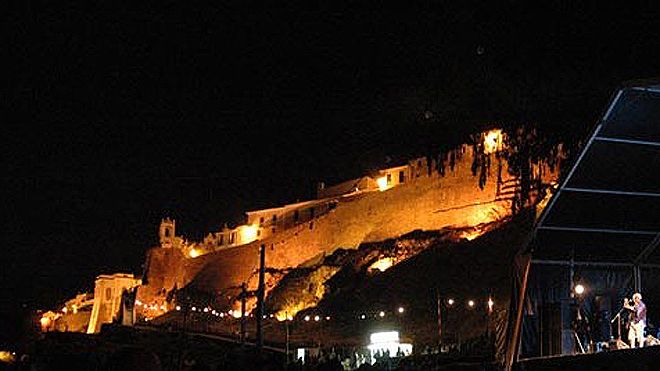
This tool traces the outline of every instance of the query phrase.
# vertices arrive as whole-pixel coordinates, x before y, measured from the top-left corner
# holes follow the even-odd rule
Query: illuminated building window
[[[105,294],[106,301],[110,301],[112,298],[112,290],[111,288],[107,288],[106,287]]]
[[[399,174],[399,183],[404,183],[405,181],[405,175],[404,171],[400,171]]]
[[[393,174],[389,173],[387,175],[387,185],[391,185],[392,183],[392,175]]]

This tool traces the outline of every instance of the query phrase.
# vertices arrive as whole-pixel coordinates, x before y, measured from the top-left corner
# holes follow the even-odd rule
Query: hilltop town
[[[516,149],[510,143],[519,143],[534,134],[523,132],[508,134],[498,128],[474,135],[474,141],[436,155],[410,159],[399,164],[330,186],[319,183],[315,199],[258,210],[246,211],[244,223],[232,228],[225,226],[209,232],[202,241],[191,241],[177,234],[176,221],[165,217],[158,228],[159,245],[148,250],[144,272],[140,278],[126,273],[98,276],[93,293],[81,294],[70,300],[61,308],[44,313],[41,323],[44,331],[74,331],[92,333],[99,332],[102,324],[116,322],[128,325],[153,321],[179,309],[185,300],[182,292],[207,292],[214,296],[197,305],[212,308],[214,313],[245,315],[252,311],[256,300],[253,296],[248,299],[244,314],[240,312],[242,286],[253,293],[257,284],[258,250],[261,245],[266,247],[267,294],[280,285],[286,272],[301,266],[310,266],[339,249],[357,249],[361,244],[382,241],[401,236],[416,230],[435,231],[451,228],[462,230],[460,237],[470,241],[487,231],[479,226],[505,219],[525,207],[542,203],[555,185],[562,156],[561,146],[554,148],[550,158],[526,159],[522,166],[511,161]],[[280,299],[281,304],[271,308],[278,319],[285,319],[318,303],[323,297],[323,286],[333,275],[329,273],[309,288],[317,293],[315,300]],[[381,256],[374,263],[374,268],[383,271],[412,256]]]

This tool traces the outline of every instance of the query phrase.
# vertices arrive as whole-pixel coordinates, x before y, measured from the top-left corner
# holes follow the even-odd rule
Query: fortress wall
[[[203,269],[198,264],[186,266],[185,278],[192,278],[192,286],[206,290],[227,293],[236,293],[237,289],[241,282],[248,281],[251,290],[256,288],[256,270],[258,262],[258,248],[261,243],[266,244],[266,263],[269,268],[288,268],[297,266],[322,254],[331,254],[336,248],[356,248],[360,243],[377,241],[398,236],[416,229],[435,230],[450,226],[457,227],[473,226],[505,217],[511,214],[511,194],[505,196],[497,184],[497,162],[493,156],[488,179],[483,190],[478,187],[478,176],[473,176],[471,168],[473,157],[471,147],[463,146],[463,157],[457,160],[454,170],[447,169],[445,176],[437,174],[415,178],[404,184],[383,192],[371,192],[340,203],[337,208],[311,222],[305,223],[250,244],[213,253],[191,260],[202,262]],[[505,161],[503,161],[502,184],[510,185],[516,182],[508,173]],[[554,180],[555,174],[544,168],[544,179],[546,183]]]
[[[172,290],[174,287],[181,288],[190,282],[195,273],[201,269],[204,262],[202,260],[186,258],[181,250],[177,248],[171,248],[153,247],[147,253],[145,271],[143,282],[144,284],[139,287],[136,299],[144,303],[160,305],[164,303],[167,292]]]

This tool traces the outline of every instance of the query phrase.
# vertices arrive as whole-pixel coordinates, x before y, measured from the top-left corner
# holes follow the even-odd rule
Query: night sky
[[[15,320],[20,312],[55,307],[78,292],[91,290],[96,274],[130,271],[140,275],[146,249],[156,244],[158,222],[167,215],[177,219],[178,232],[195,239],[228,223],[241,222],[242,211],[311,198],[317,181],[332,183],[387,165],[400,156],[422,154],[428,144],[459,140],[472,131],[503,124],[532,123],[548,130],[580,136],[595,123],[615,87],[626,80],[659,76],[660,14],[647,8],[578,5],[573,1],[542,2],[542,6],[523,1],[462,1],[452,5],[427,4],[406,9],[344,8],[307,4],[305,8],[236,8],[221,2],[162,1],[154,8],[128,1],[84,2],[77,4],[22,2],[3,16],[3,48],[8,54],[4,68],[2,151],[3,208],[6,214],[0,283],[0,341],[16,338]]]

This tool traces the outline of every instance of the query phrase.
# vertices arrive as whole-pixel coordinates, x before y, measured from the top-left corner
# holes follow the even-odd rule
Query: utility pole
[[[290,335],[289,322],[289,318],[288,311],[285,311],[285,317],[286,315],[285,324],[285,334],[286,350],[285,365],[287,370],[288,370],[290,358]]]
[[[438,347],[440,350],[442,343],[442,304],[441,299],[439,294],[439,290],[436,289],[436,307],[437,321]]]
[[[241,286],[241,307],[240,338],[241,343],[244,343],[246,340],[246,323],[247,319],[246,314],[246,303],[247,291],[246,284],[244,281]]]
[[[257,298],[256,331],[256,341],[257,349],[261,351],[263,348],[263,326],[264,306],[265,284],[265,244],[260,244],[260,256],[259,277],[257,293]]]

